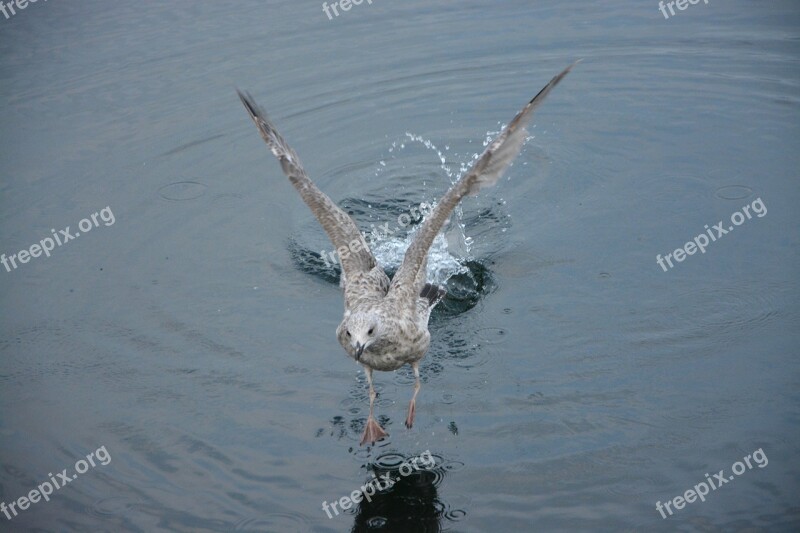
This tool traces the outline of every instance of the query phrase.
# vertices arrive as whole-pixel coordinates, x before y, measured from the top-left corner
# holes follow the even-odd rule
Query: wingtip
[[[580,58],[576,60],[565,69],[562,73],[562,75],[565,75],[569,73],[575,67],[583,61],[583,58]]]
[[[544,99],[555,86],[559,84],[564,77],[579,63],[582,61],[582,58],[575,61],[550,80],[547,85],[540,90],[528,103],[528,105],[520,114],[530,113],[536,106],[538,102]]]
[[[552,79],[550,83],[552,84],[560,82],[566,75],[570,73],[573,68],[581,62],[583,61],[583,58],[579,58],[572,63],[568,66]]]
[[[250,99],[249,94],[243,91],[238,88],[235,89],[235,90],[243,105],[249,110],[251,109]]]
[[[258,117],[263,115],[263,112],[250,94],[249,92],[240,90],[239,88],[235,88],[236,92],[251,118],[255,120]]]

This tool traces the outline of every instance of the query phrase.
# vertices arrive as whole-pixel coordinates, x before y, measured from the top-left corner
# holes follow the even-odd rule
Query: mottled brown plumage
[[[395,370],[406,364],[411,364],[416,379],[414,393],[410,402],[406,420],[407,428],[413,425],[416,397],[420,388],[419,363],[430,345],[428,322],[432,308],[446,295],[443,288],[426,283],[426,268],[429,249],[455,207],[464,196],[477,194],[481,188],[495,184],[510,162],[516,157],[529,133],[524,129],[534,110],[571,69],[573,64],[555,77],[524,107],[487,148],[466,174],[451,187],[424,221],[405,254],[403,262],[391,282],[370,251],[353,219],[329,199],[307,176],[297,155],[276,130],[265,114],[247,93],[238,92],[241,100],[273,154],[278,158],[283,170],[326,232],[336,249],[347,248],[349,253],[339,253],[342,267],[341,282],[344,293],[345,310],[343,319],[337,330],[337,338],[347,353],[364,366],[370,389],[370,410],[361,443],[374,442],[387,435],[373,417],[375,393],[372,381],[372,370],[388,371]]]

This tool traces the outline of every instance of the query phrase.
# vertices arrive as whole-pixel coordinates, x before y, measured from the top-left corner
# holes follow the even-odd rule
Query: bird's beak
[[[360,343],[356,343],[355,347],[356,351],[356,356],[355,358],[357,362],[359,361],[365,347],[364,345]]]

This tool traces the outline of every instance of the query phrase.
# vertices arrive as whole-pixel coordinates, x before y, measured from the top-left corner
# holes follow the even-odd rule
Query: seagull
[[[468,195],[476,195],[482,188],[494,185],[511,162],[518,154],[529,134],[525,128],[535,110],[555,86],[571,71],[577,61],[555,76],[513,119],[488,146],[467,172],[449,189],[421,224],[406,252],[401,265],[391,281],[369,249],[355,221],[314,184],[305,171],[298,156],[249,94],[238,90],[238,94],[247,112],[291,183],[311,210],[339,253],[341,266],[340,284],[344,295],[344,316],[336,331],[337,339],[347,354],[364,367],[369,387],[369,415],[359,444],[374,443],[388,435],[374,417],[375,390],[373,384],[373,371],[393,371],[407,364],[414,370],[415,383],[405,422],[406,428],[411,428],[414,422],[417,396],[420,390],[419,364],[431,344],[428,323],[432,309],[446,296],[446,288],[426,282],[428,252],[434,240],[461,199]]]

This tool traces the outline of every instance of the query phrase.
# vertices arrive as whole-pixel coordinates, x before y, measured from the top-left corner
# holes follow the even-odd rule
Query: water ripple
[[[205,184],[195,181],[179,181],[161,187],[158,191],[161,197],[167,200],[174,201],[184,201],[196,199],[204,195],[207,189]]]

